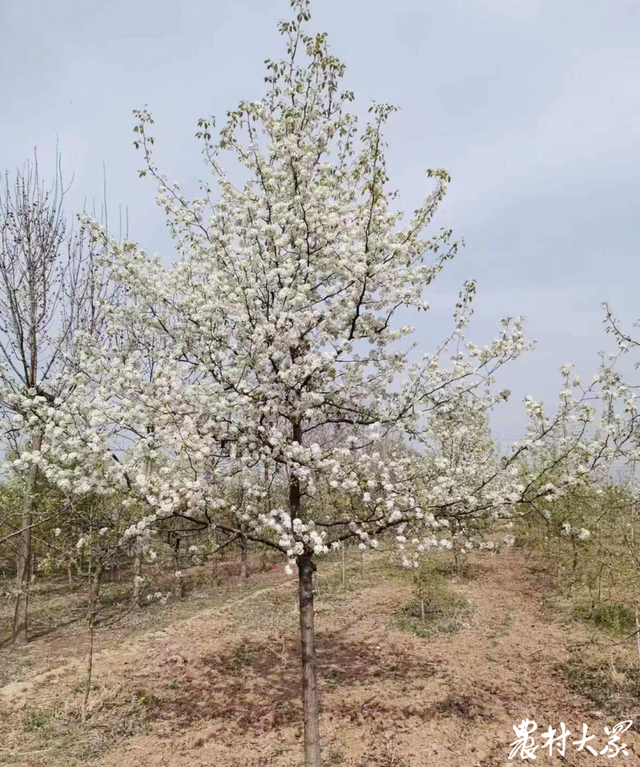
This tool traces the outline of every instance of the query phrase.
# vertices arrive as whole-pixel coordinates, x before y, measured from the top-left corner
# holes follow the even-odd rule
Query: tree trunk
[[[177,594],[180,599],[183,599],[185,595],[185,584],[182,575],[177,573],[180,571],[176,571],[176,574],[174,575],[175,589]]]
[[[32,557],[30,577],[30,581],[32,582],[36,579],[38,565],[37,556],[37,552],[35,547],[32,552]]]
[[[137,537],[134,543],[134,568],[133,591],[133,598],[135,603],[139,605],[140,597],[141,576],[142,562],[142,542],[139,536]]]
[[[305,767],[321,767],[321,758],[319,728],[319,697],[317,681],[317,661],[314,622],[314,606],[313,577],[316,567],[308,551],[297,558],[299,578],[299,601],[302,671],[302,700],[303,706]],[[299,477],[292,473],[289,478],[289,512],[292,520],[301,517],[301,486]],[[302,446],[302,427],[300,421],[292,421],[292,441]]]
[[[12,640],[15,644],[22,645],[26,644],[28,640],[28,602],[31,571],[31,526],[33,522],[34,496],[38,470],[34,463],[29,469],[24,490],[23,502],[22,529],[19,542],[17,564],[16,598],[12,636]],[[33,439],[32,452],[39,452],[42,444],[42,436],[38,435]]]
[[[346,587],[346,578],[345,555],[345,545],[343,541],[342,544],[341,548],[342,552],[342,588]]]
[[[89,633],[89,646],[87,660],[87,671],[85,691],[83,699],[82,712],[82,720],[86,722],[87,716],[88,705],[91,688],[93,668],[95,617],[97,610],[97,604],[103,572],[102,563],[99,559],[93,577],[92,576],[91,561],[89,565],[88,582],[89,602],[87,614],[87,618]]]
[[[88,577],[89,593],[89,605],[87,615],[87,620],[95,625],[95,621],[96,607],[99,596],[102,583],[103,571],[102,562],[98,560],[93,576],[90,569]]]
[[[305,767],[321,767],[320,739],[319,734],[319,698],[317,680],[317,664],[314,623],[313,575],[316,569],[315,565],[309,556],[305,555],[298,558],[299,584],[299,599],[302,667],[302,695],[304,722],[304,737]]]
[[[248,550],[247,542],[245,538],[241,537],[240,541],[241,553],[241,571],[240,575],[243,580],[248,577],[247,556],[247,548]]]

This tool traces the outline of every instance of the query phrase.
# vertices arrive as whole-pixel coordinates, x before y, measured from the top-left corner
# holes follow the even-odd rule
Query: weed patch
[[[620,603],[610,603],[593,606],[587,605],[579,605],[574,608],[574,617],[580,620],[592,623],[599,627],[610,631],[618,636],[622,636],[631,634],[636,631],[636,624],[634,611],[627,605]]]
[[[638,668],[630,666],[615,666],[612,661],[590,661],[579,657],[575,657],[557,667],[567,684],[573,691],[583,695],[591,700],[604,712],[622,719],[636,719],[640,714],[640,677]]]

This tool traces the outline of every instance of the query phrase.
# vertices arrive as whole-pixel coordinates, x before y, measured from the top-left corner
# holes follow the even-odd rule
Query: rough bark
[[[304,721],[304,739],[305,767],[321,767],[321,757],[319,727],[319,699],[317,679],[317,663],[314,621],[313,575],[316,569],[315,565],[309,556],[304,555],[298,558],[300,623],[302,668],[302,697]]]
[[[299,602],[302,672],[302,697],[304,724],[304,739],[305,767],[321,767],[321,756],[319,730],[319,696],[317,680],[317,660],[314,621],[314,601],[313,580],[316,567],[308,551],[297,558],[299,581]],[[301,518],[302,514],[301,501],[302,497],[300,479],[292,473],[289,480],[289,511],[292,519]],[[302,427],[299,421],[292,421],[292,439],[294,443],[302,444]]]

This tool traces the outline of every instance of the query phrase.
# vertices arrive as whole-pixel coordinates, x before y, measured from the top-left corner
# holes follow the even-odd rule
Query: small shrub
[[[426,638],[441,634],[454,633],[468,626],[468,620],[472,610],[468,600],[452,591],[449,581],[437,568],[437,563],[425,562],[413,573],[414,593],[415,597],[410,604],[401,609],[394,617],[393,624],[401,630],[410,631],[418,636]]]
[[[422,638],[429,638],[444,634],[454,634],[469,627],[469,618],[472,611],[470,603],[465,598],[455,598],[445,606],[425,612],[425,621],[422,620],[420,605],[415,603],[408,606],[395,615],[393,625],[400,630],[409,631]]]

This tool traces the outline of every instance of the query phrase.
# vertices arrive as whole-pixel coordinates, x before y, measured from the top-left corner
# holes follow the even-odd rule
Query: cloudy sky
[[[608,300],[627,323],[638,318],[635,297],[640,275],[640,223],[637,213],[640,178],[640,2],[632,0],[314,0],[312,27],[329,33],[334,51],[347,65],[346,86],[356,92],[356,110],[364,115],[372,99],[400,105],[388,132],[391,184],[401,191],[403,207],[411,211],[427,191],[425,168],[446,167],[452,175],[452,188],[435,225],[450,226],[467,244],[430,295],[434,310],[417,330],[426,351],[446,332],[455,296],[464,279],[477,278],[478,296],[471,337],[487,343],[503,315],[526,315],[528,336],[538,340],[538,349],[514,365],[503,379],[514,398],[495,419],[495,429],[503,442],[516,438],[523,425],[521,401],[526,392],[552,405],[559,387],[558,367],[571,360],[586,378],[596,371],[599,351],[612,346],[603,329],[601,303]],[[170,262],[171,254],[151,182],[136,177],[142,160],[132,147],[132,108],[148,105],[156,119],[157,160],[162,170],[189,192],[205,174],[194,135],[197,118],[211,113],[223,117],[239,99],[261,97],[264,58],[275,58],[283,51],[275,23],[289,14],[289,0],[109,0],[0,0],[1,66],[4,110],[0,125],[0,168],[20,166],[36,146],[44,173],[50,173],[57,141],[67,179],[74,178],[67,204],[72,211],[102,200],[105,171],[111,229],[117,228],[118,206],[129,211],[129,236]]]

